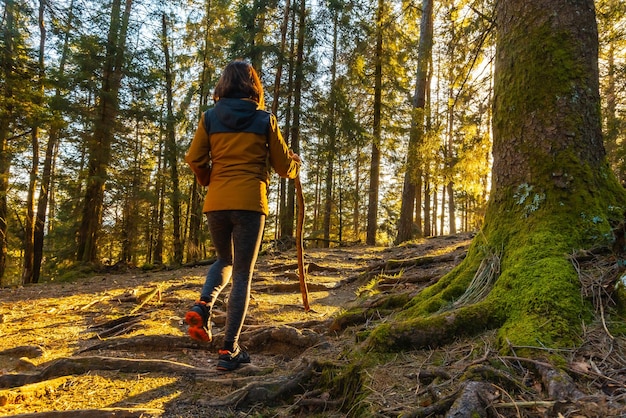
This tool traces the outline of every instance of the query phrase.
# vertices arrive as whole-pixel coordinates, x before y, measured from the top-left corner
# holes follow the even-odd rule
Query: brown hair
[[[252,65],[242,60],[235,60],[228,64],[225,68],[215,88],[213,96],[214,101],[218,101],[222,97],[238,98],[248,98],[258,103],[259,108],[265,108],[263,88],[259,77]]]

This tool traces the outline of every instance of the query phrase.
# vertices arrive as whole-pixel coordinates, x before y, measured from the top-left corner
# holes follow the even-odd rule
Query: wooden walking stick
[[[301,292],[305,311],[308,312],[310,308],[308,300],[308,291],[305,277],[305,273],[303,253],[303,239],[304,209],[304,198],[301,184],[299,176],[294,179],[297,201],[297,213],[296,236],[296,245],[298,265],[298,272]]]

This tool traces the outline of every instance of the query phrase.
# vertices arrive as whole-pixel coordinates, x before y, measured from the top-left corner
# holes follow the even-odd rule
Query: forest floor
[[[361,246],[305,250],[311,311],[303,311],[294,252],[267,252],[259,257],[253,285],[253,295],[240,343],[251,355],[252,363],[228,374],[215,369],[229,287],[225,289],[216,308],[213,330],[214,342],[202,344],[189,340],[182,317],[198,295],[208,266],[146,272],[137,269],[115,270],[67,283],[50,283],[0,290],[0,416],[57,417],[279,417],[308,416],[331,417],[356,416],[464,416],[452,404],[475,402],[463,396],[479,397],[487,417],[593,417],[626,416],[626,368],[623,338],[611,336],[600,323],[587,328],[584,344],[564,355],[568,362],[553,373],[571,381],[580,397],[555,399],[548,396],[550,381],[541,360],[501,357],[495,348],[495,331],[473,339],[463,339],[442,348],[383,355],[359,369],[358,377],[350,376],[350,364],[358,359],[359,333],[389,319],[382,314],[337,330],[332,318],[352,305],[365,303],[374,306],[379,295],[396,292],[413,294],[438,280],[463,259],[471,240],[470,234],[426,239],[405,246],[389,248]],[[486,376],[489,386],[467,392],[469,374]],[[389,270],[388,260],[415,260],[397,270]]]

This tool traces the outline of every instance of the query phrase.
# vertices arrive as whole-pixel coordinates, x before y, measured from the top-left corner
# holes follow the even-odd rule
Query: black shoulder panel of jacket
[[[213,108],[212,108],[205,111],[204,118],[204,128],[209,135],[213,133],[242,132],[246,132],[260,134],[267,134],[272,113],[264,110],[257,110],[251,123],[241,129],[235,130],[224,125],[216,116]]]

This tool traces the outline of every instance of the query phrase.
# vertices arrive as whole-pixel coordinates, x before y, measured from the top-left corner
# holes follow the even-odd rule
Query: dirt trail
[[[134,271],[102,274],[70,283],[54,283],[0,290],[0,378],[33,376],[23,381],[4,382],[0,396],[0,416],[49,411],[112,409],[120,411],[140,411],[157,416],[202,416],[208,402],[232,393],[236,387],[261,375],[274,378],[288,376],[300,366],[303,358],[335,356],[342,351],[342,343],[325,335],[327,320],[354,299],[358,276],[369,264],[381,259],[382,248],[355,248],[306,251],[311,311],[304,313],[298,285],[296,260],[293,252],[264,255],[259,258],[253,286],[253,297],[241,340],[252,356],[253,364],[229,375],[215,371],[216,353],[221,337],[228,287],[223,293],[214,318],[215,342],[208,344],[196,344],[188,339],[182,317],[199,292],[207,267],[202,266],[155,272]],[[166,363],[154,364],[153,369],[146,364],[125,364],[121,361],[148,359]],[[176,369],[176,365],[188,365],[194,370]],[[69,362],[87,358],[83,366]],[[227,381],[218,387],[213,380]],[[222,413],[229,415],[228,404]]]

